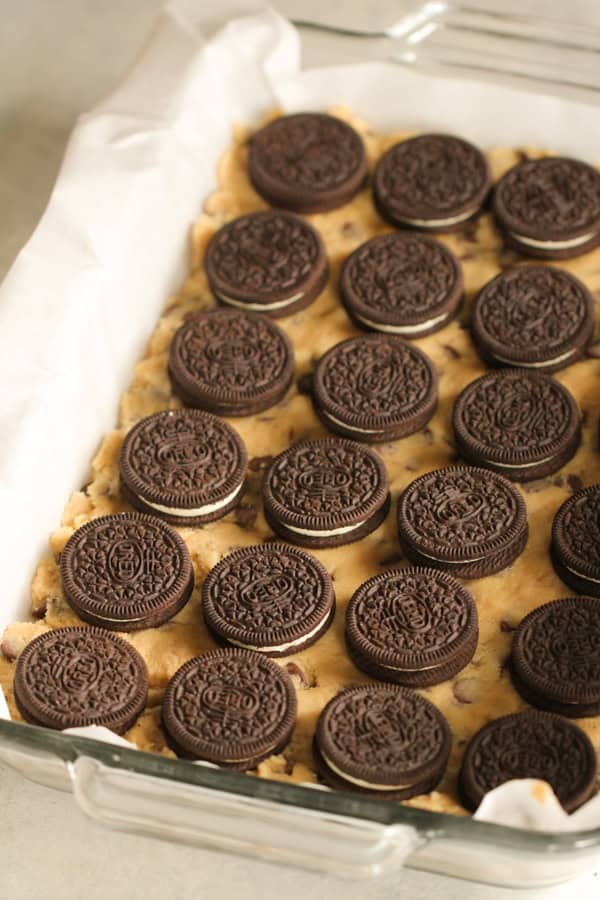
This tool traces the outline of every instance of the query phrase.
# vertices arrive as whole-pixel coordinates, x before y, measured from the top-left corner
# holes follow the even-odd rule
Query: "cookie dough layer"
[[[600,359],[588,358],[559,373],[557,378],[573,393],[584,415],[583,444],[574,457],[557,475],[522,486],[529,513],[530,537],[525,553],[510,568],[495,576],[467,582],[479,608],[480,638],[472,663],[452,680],[422,691],[446,716],[453,732],[453,747],[446,775],[436,792],[406,801],[411,805],[438,811],[462,813],[456,790],[457,772],[466,742],[489,719],[527,708],[512,687],[506,668],[512,630],[526,613],[545,602],[571,594],[554,573],[548,555],[551,521],[560,504],[577,488],[600,481],[597,423],[600,412]],[[202,268],[202,256],[209,238],[225,222],[246,212],[267,208],[248,182],[246,171],[249,129],[237,129],[233,145],[221,160],[218,174],[219,188],[205,203],[204,213],[193,230],[193,269],[178,295],[170,299],[121,402],[119,428],[106,436],[92,465],[89,483],[67,502],[60,527],[50,537],[50,554],[40,562],[32,584],[32,621],[8,626],[1,642],[0,680],[15,719],[20,719],[12,692],[14,660],[29,640],[45,629],[81,623],[65,601],[59,580],[58,557],[73,530],[97,516],[130,509],[119,495],[118,450],[126,431],[145,415],[181,405],[172,393],[166,369],[169,342],[186,315],[215,305]],[[199,587],[207,572],[226,554],[239,547],[259,543],[272,534],[264,519],[260,495],[261,476],[271,457],[299,439],[328,435],[315,415],[309,398],[294,385],[280,404],[260,414],[231,421],[246,443],[251,466],[241,506],[222,520],[200,528],[178,528],[192,555],[197,584],[190,601],[174,619],[161,627],[122,635],[140,651],[150,669],[149,707],[126,737],[142,749],[172,756],[160,727],[159,704],[167,681],[186,660],[216,646],[206,630],[199,606]],[[259,765],[257,775],[292,782],[317,781],[310,746],[320,709],[343,687],[372,680],[353,666],[344,647],[343,626],[347,603],[359,584],[389,567],[408,564],[401,556],[395,530],[395,501],[384,525],[356,544],[313,552],[333,576],[338,608],[332,628],[312,647],[277,662],[291,673],[298,692],[298,724],[284,754],[272,757]],[[389,472],[393,501],[409,482],[427,471],[457,461],[452,439],[451,414],[455,397],[466,384],[486,371],[465,329],[470,303],[482,285],[520,257],[504,249],[488,213],[462,232],[441,237],[463,264],[467,300],[461,315],[441,331],[414,341],[433,360],[439,375],[440,402],[435,416],[424,430],[405,439],[376,446]],[[332,268],[326,288],[310,307],[278,322],[295,345],[297,379],[312,371],[317,359],[336,342],[360,333],[342,308],[337,287],[341,262],[366,239],[392,230],[376,213],[367,188],[341,209],[307,217],[323,237]],[[352,124],[364,136],[371,167],[387,148],[409,133],[378,135],[343,110],[332,111]],[[600,297],[600,249],[563,264]],[[497,147],[487,154],[495,179],[523,157],[545,155],[529,148],[517,151]],[[600,717],[579,720],[598,752],[600,748]]]

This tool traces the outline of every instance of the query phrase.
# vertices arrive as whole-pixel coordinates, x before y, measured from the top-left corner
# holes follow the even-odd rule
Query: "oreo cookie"
[[[96,518],[76,530],[68,541],[60,557],[61,577],[66,599],[77,614],[87,622],[114,630],[130,631],[159,626],[174,616],[186,604],[194,585],[192,564],[186,545],[176,531],[155,517],[134,513],[123,513]]]
[[[560,579],[578,593],[600,597],[600,485],[594,485],[578,491],[563,503],[557,512],[552,524],[551,559],[555,570]]]
[[[319,113],[301,113],[279,117],[257,132],[250,140],[248,163],[249,178],[257,192],[272,205],[302,213],[322,212],[336,208],[350,201],[363,185],[367,177],[368,165],[364,144],[358,133],[343,121],[332,116]]]
[[[218,641],[274,657],[282,657],[297,653],[316,642],[332,623],[335,612],[335,597],[331,578],[322,564],[302,550],[278,542],[239,549],[222,559],[209,573],[202,586],[202,609],[207,626]]]
[[[409,338],[417,338],[440,330],[453,318],[463,297],[463,282],[461,266],[455,256],[440,242],[422,235],[407,233],[396,233],[377,236],[361,245],[348,257],[343,266],[340,281],[341,298],[346,310],[359,327]]]
[[[289,741],[296,722],[297,703],[295,690],[290,676],[276,664],[260,654],[240,649],[224,649],[210,652],[189,660],[177,671],[167,685],[162,704],[162,723],[167,741],[177,755],[189,759],[200,759],[241,771],[252,769],[269,756],[280,753]]]
[[[318,771],[325,782],[332,787],[387,799],[402,800],[433,790],[443,776],[448,760],[451,744],[451,734],[447,721],[433,704],[413,691],[396,685],[366,685],[346,688],[329,701],[319,717],[313,746]]]
[[[174,524],[191,526],[203,524],[221,518],[238,504],[246,475],[247,453],[241,438],[233,428],[217,417],[199,410],[170,410],[153,414],[141,420],[126,434],[119,456],[121,495],[136,509],[161,517]]]
[[[132,727],[146,705],[148,686],[148,674],[144,661],[138,652],[123,639],[102,629],[87,626],[58,628],[39,635],[29,642],[18,658],[14,681],[15,702],[25,720],[33,724],[58,729],[92,725],[105,726],[120,735]]]
[[[564,386],[548,375],[515,369],[504,369],[479,377],[465,387],[456,400],[452,420],[457,450],[464,459],[476,465],[489,468],[514,481],[524,482],[549,475],[557,471],[573,457],[581,441],[581,417],[574,398]]]
[[[582,357],[594,333],[594,300],[585,285],[567,271],[547,266],[534,265],[509,268],[486,284],[479,293],[474,304],[471,327],[472,336],[484,360],[494,366],[512,366],[550,373],[566,367]]]
[[[548,781],[566,812],[573,812],[594,794],[597,768],[595,751],[587,735],[577,726],[559,716],[533,710],[522,712],[501,717],[490,722],[477,732],[467,745],[459,776],[459,789],[463,803],[471,811],[477,810],[486,793],[510,780],[530,778]]]
[[[588,164],[574,159],[561,157],[547,157],[523,162],[510,169],[495,186],[493,207],[496,221],[508,245],[526,255],[546,259],[565,259],[582,255],[600,244],[600,173]]]
[[[422,229],[431,232],[450,232],[458,230],[479,213],[491,186],[490,171],[485,157],[477,147],[460,138],[443,134],[423,134],[394,145],[381,158],[376,168],[373,183],[373,194],[375,205],[384,219],[399,227]]]
[[[399,498],[397,515],[399,538],[407,556],[413,563],[445,570],[460,578],[481,578],[502,570],[512,563],[524,549],[528,538],[526,507],[521,495],[511,483],[502,477],[486,470],[473,467],[454,466],[426,473],[410,483]]]
[[[274,458],[266,474],[263,484],[264,517],[275,532],[290,542],[310,547],[331,547],[356,541],[370,533],[382,523],[389,509],[389,488],[386,470],[379,456],[368,448],[354,442],[338,439],[300,441]]]
[[[332,348],[318,361],[313,380],[313,399],[319,416],[328,428],[344,436],[368,443],[388,441],[405,437],[423,428],[433,415],[437,405],[437,376],[432,363],[422,351],[395,336],[372,335],[346,339]]]
[[[354,594],[347,609],[345,627],[348,652],[355,664],[372,677],[413,687],[423,687],[451,679],[472,660],[478,640],[478,620],[475,602],[467,590],[449,574],[426,568],[407,568],[387,571],[368,580]]]
[[[588,597],[575,597],[546,603],[526,615],[513,635],[510,669],[514,684],[519,693],[532,705],[573,718],[600,715],[600,598]]]
[[[227,309],[218,309],[199,313],[188,319],[175,333],[169,350],[168,371],[174,391],[187,406],[203,409],[223,416],[238,417],[254,414],[274,405],[284,397],[292,381],[294,370],[294,356],[291,342],[281,329],[267,318],[259,314]]]
[[[262,211],[248,214],[235,219],[219,229],[209,242],[204,259],[204,264],[210,288],[218,301],[225,305],[248,311],[262,312],[274,318],[290,315],[308,306],[324,288],[328,275],[328,261],[323,243],[318,233],[308,222],[291,213],[279,211]]]

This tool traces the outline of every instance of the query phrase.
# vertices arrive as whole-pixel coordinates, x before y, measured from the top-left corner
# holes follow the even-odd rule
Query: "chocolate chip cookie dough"
[[[461,389],[487,371],[466,330],[473,298],[486,282],[521,259],[505,248],[488,212],[441,240],[458,258],[463,268],[466,299],[460,314],[439,331],[414,341],[432,361],[439,377],[439,401],[436,413],[424,429],[402,440],[376,445],[389,475],[394,506],[381,526],[355,544],[312,551],[332,575],[337,603],[335,622],[312,647],[277,661],[292,677],[298,698],[298,722],[288,747],[258,765],[257,775],[292,782],[316,782],[311,744],[318,716],[328,701],[345,687],[373,681],[351,663],[344,641],[344,620],[348,601],[362,582],[385,571],[408,565],[400,552],[396,529],[395,505],[399,495],[417,476],[458,461],[451,428],[452,407]],[[277,320],[294,344],[297,381],[274,408],[232,421],[248,449],[248,478],[240,504],[224,518],[200,528],[177,527],[191,554],[197,582],[189,602],[174,618],[159,627],[122,635],[143,656],[149,671],[149,705],[126,737],[142,749],[172,756],[160,724],[160,702],[168,680],[189,659],[216,646],[203,621],[199,600],[201,584],[210,569],[233,549],[261,543],[271,535],[260,500],[262,476],[274,456],[296,441],[329,436],[304,388],[318,358],[341,340],[360,334],[340,302],[338,284],[342,261],[364,241],[393,230],[375,210],[369,188],[364,188],[349,202],[335,210],[306,216],[324,240],[330,264],[329,283],[310,307]],[[566,595],[565,587],[554,572],[549,555],[551,523],[557,509],[577,489],[600,481],[598,440],[600,349],[592,343],[588,357],[557,373],[556,378],[572,393],[583,415],[582,442],[572,459],[556,474],[518,486],[527,503],[530,536],[525,550],[510,567],[492,576],[465,582],[477,605],[480,637],[472,662],[450,681],[420,690],[447,718],[454,738],[448,768],[436,790],[406,802],[432,810],[464,812],[457,795],[457,774],[467,742],[489,720],[527,708],[513,686],[506,667],[513,631],[527,613],[544,603]],[[193,270],[178,294],[170,299],[141,360],[136,364],[132,384],[122,397],[118,428],[106,435],[92,464],[88,483],[68,500],[60,525],[50,538],[50,552],[39,564],[32,585],[32,620],[7,627],[1,642],[0,679],[14,719],[19,719],[12,688],[16,658],[32,637],[58,626],[82,624],[64,597],[59,574],[59,555],[75,529],[96,517],[131,509],[120,494],[118,457],[126,431],[146,415],[182,406],[171,388],[167,367],[170,340],[187,316],[215,306],[201,261],[209,239],[222,225],[243,214],[268,208],[249,182],[247,171],[248,141],[254,129],[237,128],[233,143],[219,164],[218,188],[205,202],[204,213],[193,229]],[[384,151],[410,134],[404,131],[381,136],[343,109],[332,112],[354,126],[365,141],[371,172]],[[562,264],[587,285],[597,299],[600,295],[600,249]],[[538,150],[494,148],[486,155],[495,180],[520,160],[545,155]],[[599,752],[600,717],[578,720]]]

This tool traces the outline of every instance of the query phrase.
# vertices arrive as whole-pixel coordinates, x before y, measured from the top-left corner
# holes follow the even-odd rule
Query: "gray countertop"
[[[188,898],[263,900],[298,900],[305,897],[328,898],[342,892],[346,900],[409,898],[413,900],[482,900],[507,898],[512,892],[407,870],[386,879],[368,883],[339,881],[266,864],[103,830],[82,815],[71,796],[26,782],[22,777],[0,765],[0,900],[127,898],[131,900],[184,900]],[[162,0],[0,0],[2,23],[0,31],[0,205],[0,276],[4,273],[40,218],[57,174],[66,141],[77,115],[88,109],[119,81],[150,31]],[[336,47],[321,35],[307,33],[304,45],[304,65],[358,59],[363,47],[352,42]],[[591,876],[575,884],[525,893],[533,900],[599,896],[600,876]],[[329,13],[335,6],[344,14],[365,12],[360,0],[328,4]],[[282,1],[275,4],[282,12],[309,15],[306,4]],[[544,3],[544,10],[565,11],[563,0]],[[569,5],[569,11],[591,9],[586,0]],[[383,1],[387,13],[399,5]]]

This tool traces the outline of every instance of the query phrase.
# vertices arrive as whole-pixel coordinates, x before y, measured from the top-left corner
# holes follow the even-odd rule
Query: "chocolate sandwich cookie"
[[[573,812],[595,793],[597,764],[594,748],[586,734],[578,726],[559,716],[534,710],[528,710],[493,720],[478,731],[470,741],[464,755],[459,777],[459,789],[463,803],[469,810],[476,811],[486,793],[513,779],[539,779],[549,783],[566,812]]]
[[[86,626],[54,629],[39,635],[29,642],[18,658],[14,682],[15,702],[24,719],[33,724],[58,729],[92,725],[104,726],[121,735],[131,728],[146,705],[148,686],[148,674],[144,661],[138,652],[123,639],[103,629]]]
[[[407,688],[389,685],[367,685],[347,688],[330,700],[319,717],[313,746],[318,770],[324,781],[333,788],[355,791],[384,799],[402,800],[433,790],[443,776],[448,760],[451,743],[451,733],[445,718],[432,703]]]
[[[222,517],[238,504],[246,474],[247,454],[241,438],[233,428],[217,417],[199,410],[171,410],[156,413],[141,420],[127,434],[120,450],[119,461],[122,496],[137,509],[159,516],[174,524],[191,526],[203,524]]]
[[[290,738],[295,725],[297,707],[296,694],[290,676],[276,664],[260,654],[240,649],[224,649],[210,652],[189,660],[177,671],[167,685],[162,704],[162,723],[168,744],[182,758],[206,760],[225,767],[243,771],[254,768],[264,759],[283,750]]]
[[[168,371],[174,391],[186,405],[206,410],[222,416],[235,417],[252,415],[274,405],[282,399],[290,386],[294,371],[294,355],[290,341],[277,325],[261,314],[225,309],[218,309],[199,313],[186,321],[175,334],[169,350]]]
[[[78,528],[68,541],[60,556],[60,568],[63,587],[67,601],[81,618],[93,624],[120,631],[132,631],[160,625],[174,616],[186,603],[194,586],[192,563],[186,545],[176,531],[155,517],[133,512],[99,517]]]
[[[549,602],[528,613],[514,632],[511,652],[510,667],[514,684],[519,693],[533,706],[573,718],[600,715],[600,598],[588,597],[576,597]]]
[[[274,318],[289,315],[308,306],[324,288],[328,274],[328,263],[323,243],[317,231],[306,221],[292,213],[277,211],[260,211],[239,217],[219,229],[208,244],[204,260],[209,285],[217,300],[226,305],[249,311],[263,312]]]
[[[396,336],[370,335],[345,340],[331,348],[317,363],[313,381],[313,394],[316,410],[325,425],[333,431],[356,440],[370,443],[388,441],[405,437],[423,428],[433,415],[437,404],[437,376],[432,363],[422,351]]]
[[[503,369],[479,377],[465,387],[456,400],[452,420],[457,450],[462,457],[473,464],[489,468],[514,481],[524,482],[549,475],[557,471],[573,457],[581,441],[581,416],[574,398],[562,384],[546,374],[516,369]]]
[[[460,138],[443,134],[424,134],[393,145],[381,158],[374,173],[373,192],[375,205],[382,216],[396,226],[421,229],[433,232],[455,232],[479,213],[489,191],[491,183],[489,168],[485,157],[477,147]]]
[[[527,542],[528,530],[525,502],[516,488],[504,478],[484,469],[457,466],[432,471],[417,478],[408,486],[399,498],[397,515],[399,538],[407,556],[413,563],[445,570],[459,578],[481,578],[495,573],[510,565],[522,552]]]
[[[325,212],[349,202],[365,183],[368,171],[367,157],[362,139],[352,127],[336,117],[319,113],[301,113],[278,117],[256,133],[250,140],[248,163],[249,178],[257,192],[272,205],[302,213]]]
[[[210,571],[202,586],[202,606],[205,622],[218,641],[275,657],[280,657],[296,653],[315,643],[331,624],[335,611],[335,598],[331,577],[322,564],[302,550],[278,542],[240,549],[228,555]]]
[[[594,485],[578,491],[563,503],[557,512],[553,521],[551,547],[551,559],[557,574],[562,581],[578,593],[600,597],[600,485]]]
[[[332,547],[358,540],[371,532],[382,523],[389,509],[389,488],[386,470],[379,456],[368,448],[350,441],[338,439],[324,439],[299,442],[275,457],[266,474],[263,484],[264,517],[275,532],[290,542],[310,547]]]
[[[349,655],[357,666],[372,677],[413,687],[424,687],[450,679],[470,662],[476,649],[478,634],[478,619],[475,603],[468,591],[450,575],[433,569],[407,568],[387,571],[368,580],[353,595],[346,612],[346,639]]]
[[[525,255],[548,259],[566,259],[580,255],[596,247],[600,242],[600,173],[590,165],[574,159],[559,157],[548,157],[522,162],[511,169],[499,180],[494,193],[494,214],[508,244]]]
[[[512,366],[550,373],[566,367],[582,357],[594,333],[594,300],[585,285],[567,271],[547,266],[534,265],[511,268],[503,272],[486,284],[479,293],[474,304],[471,327],[472,336],[484,360],[494,366]]]
[[[452,319],[463,297],[463,284],[462,271],[457,259],[441,242],[421,235],[408,233],[395,233],[375,237],[358,247],[347,259],[342,268],[340,283],[341,298],[348,313],[358,326],[380,332],[396,334],[405,338],[417,338],[440,330]]]

